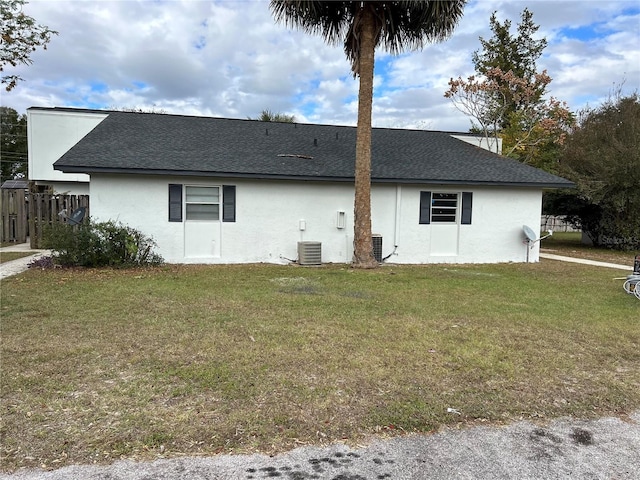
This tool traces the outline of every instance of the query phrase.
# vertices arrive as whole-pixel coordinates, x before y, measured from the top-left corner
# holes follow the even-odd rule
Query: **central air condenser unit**
[[[372,236],[373,246],[373,251],[374,257],[377,262],[382,263],[382,235],[377,234],[373,234]]]
[[[301,265],[319,265],[322,263],[321,258],[321,242],[307,241],[298,242],[298,263]]]

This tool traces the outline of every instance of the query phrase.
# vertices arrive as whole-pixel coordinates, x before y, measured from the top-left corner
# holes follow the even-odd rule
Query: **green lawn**
[[[3,263],[15,260],[21,258],[33,255],[33,254],[37,252],[32,251],[28,251],[14,252],[9,251],[7,252],[0,252],[0,263]]]
[[[576,257],[585,258],[624,265],[629,265],[630,270],[632,270],[634,258],[635,254],[640,254],[640,251],[620,251],[608,249],[592,247],[582,244],[581,239],[582,234],[579,232],[559,232],[541,241],[541,246],[542,250],[551,253]]]
[[[368,272],[341,266],[306,267],[261,265],[227,266],[168,266],[145,270],[39,270],[2,280],[2,469],[110,461],[122,457],[141,459],[164,455],[261,451],[269,453],[302,445],[340,440],[358,442],[375,435],[433,431],[446,424],[502,423],[522,418],[545,419],[565,415],[585,417],[627,413],[640,407],[640,302],[622,291],[621,271],[544,260],[539,264],[388,266]],[[447,413],[448,407],[457,409],[462,415]]]

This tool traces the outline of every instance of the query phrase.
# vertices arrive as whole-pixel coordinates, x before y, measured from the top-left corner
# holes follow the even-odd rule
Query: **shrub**
[[[28,268],[39,268],[43,270],[46,269],[50,269],[54,268],[54,264],[52,256],[41,256],[33,260],[28,264]]]
[[[123,267],[146,265],[157,265],[163,262],[162,257],[154,252],[156,244],[152,239],[135,229],[117,222],[112,221],[97,223],[90,221],[76,226],[59,223],[55,223],[45,231],[44,240],[44,247],[52,250],[54,261],[60,265],[69,266],[102,267],[106,266]]]

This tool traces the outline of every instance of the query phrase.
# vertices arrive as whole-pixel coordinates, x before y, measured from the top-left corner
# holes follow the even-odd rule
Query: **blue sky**
[[[46,50],[33,53],[33,65],[14,70],[26,80],[11,92],[3,92],[1,103],[24,113],[29,106],[68,106],[90,108],[134,108],[180,114],[238,118],[257,117],[263,109],[294,115],[301,122],[355,125],[357,112],[357,85],[341,47],[326,45],[322,40],[274,23],[266,1],[232,0],[223,1],[31,0],[24,12],[59,32]],[[599,104],[620,85],[626,94],[640,88],[640,4],[637,0],[617,1],[520,1],[478,0],[467,3],[464,16],[450,40],[395,57],[377,50],[373,121],[374,126],[459,131],[467,131],[471,122],[443,96],[451,77],[472,75],[471,52],[480,48],[479,37],[490,38],[489,19],[494,10],[500,21],[510,19],[514,30],[525,7],[533,12],[533,21],[540,26],[539,35],[548,39],[548,46],[538,64],[539,70],[546,69],[553,80],[549,88],[550,94],[567,102],[572,110]]]

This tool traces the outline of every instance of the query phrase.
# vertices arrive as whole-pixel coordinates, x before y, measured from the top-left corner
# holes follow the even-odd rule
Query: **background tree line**
[[[28,157],[27,142],[27,116],[24,114],[19,114],[15,109],[2,106],[0,108],[0,185],[6,180],[10,179],[27,178]]]

